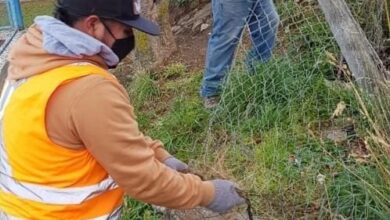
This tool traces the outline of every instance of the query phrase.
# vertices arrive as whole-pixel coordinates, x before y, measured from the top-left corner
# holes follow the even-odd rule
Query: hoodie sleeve
[[[157,159],[161,162],[163,163],[167,158],[171,156],[168,152],[164,149],[163,144],[162,142],[158,140],[154,140],[151,138],[147,136],[145,136],[145,141],[147,142],[148,146],[150,146],[153,151],[154,151],[156,158]]]
[[[201,205],[207,205],[212,201],[214,193],[214,187],[211,182],[203,181],[191,174],[181,174],[165,166],[162,161],[170,155],[163,148],[162,143],[145,136],[140,132],[125,89],[119,83],[106,79],[101,78],[90,82],[74,98],[73,103],[70,107],[71,125],[89,151],[125,191],[129,195],[133,198],[144,202],[166,207],[179,209],[192,208]]]

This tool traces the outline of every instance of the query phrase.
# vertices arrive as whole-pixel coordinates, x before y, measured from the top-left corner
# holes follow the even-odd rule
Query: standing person
[[[140,16],[140,2],[136,0],[59,0],[54,17],[40,15],[12,49],[9,56],[10,65],[8,79],[0,101],[1,142],[0,147],[0,219],[76,220],[81,219],[118,219],[125,194],[140,201],[169,208],[188,209],[197,206],[203,206],[217,212],[224,212],[245,201],[237,193],[232,182],[223,180],[203,181],[195,175],[180,173],[188,168],[186,164],[170,155],[163,147],[162,143],[145,136],[140,132],[126,91],[120,83],[108,72],[108,68],[114,68],[135,46],[133,28],[151,35],[158,35],[159,27]]]
[[[225,78],[232,65],[236,49],[242,34],[245,25],[248,24],[253,47],[247,56],[246,63],[248,68],[253,71],[253,63],[257,61],[265,62],[270,59],[275,42],[279,21],[279,17],[272,0],[212,0],[213,26],[212,34],[208,44],[208,48],[206,60],[206,64],[203,81],[201,89],[201,95],[204,100],[204,106],[207,108],[215,108],[218,104],[222,85]]]

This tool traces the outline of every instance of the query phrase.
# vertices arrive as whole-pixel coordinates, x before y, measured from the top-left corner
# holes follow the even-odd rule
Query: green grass
[[[30,26],[33,22],[34,18],[39,15],[52,15],[53,13],[54,6],[55,0],[34,0],[30,1],[24,2],[22,4],[22,10],[24,22],[26,28]],[[0,4],[0,26],[6,26],[10,25],[10,23],[5,5],[4,3]]]
[[[128,198],[126,198],[124,204],[124,206],[121,219],[124,220],[156,220],[161,216],[148,205],[137,202]]]
[[[130,93],[132,98],[132,103],[136,106],[141,106],[147,101],[153,101],[153,98],[158,96],[159,92],[160,92],[158,87],[156,83],[150,76],[148,73],[143,73],[136,77],[135,81],[129,88]]]
[[[187,72],[187,69],[181,64],[172,64],[164,69],[161,73],[152,75],[148,73],[141,73],[136,76],[135,80],[128,85],[129,93],[133,104],[134,104],[141,130],[146,132],[146,134],[162,141],[170,152],[185,162],[189,162],[194,159],[193,155],[201,155],[202,151],[202,143],[206,134],[204,129],[207,125],[208,121],[208,113],[203,109],[200,101],[196,95],[198,89],[200,78],[199,73]],[[125,210],[121,219],[154,219],[158,218],[158,213],[154,212],[150,207],[130,199],[127,201]]]
[[[7,9],[5,4],[4,3],[0,3],[0,27],[5,26],[9,26],[10,24],[8,17]]]
[[[22,3],[22,8],[25,25],[27,27],[28,27],[32,24],[35,17],[39,15],[48,15],[52,16],[54,7],[55,0],[33,0],[31,1]]]
[[[240,71],[233,73],[225,88],[223,99],[223,108],[218,109],[217,115],[222,118],[228,118],[234,126],[237,126],[238,120],[243,124],[243,119],[249,123],[255,119],[255,125],[259,129],[268,129],[278,125],[288,126],[292,124],[296,124],[300,120],[311,120],[323,116],[329,116],[335,105],[343,99],[343,93],[339,91],[333,91],[328,89],[325,84],[324,77],[324,73],[331,70],[330,66],[324,63],[316,68],[311,68],[312,63],[294,63],[287,58],[277,58],[270,63],[259,66],[257,70],[258,73],[252,76]],[[305,108],[304,112],[300,111]],[[256,127],[251,128],[256,130]]]
[[[170,79],[179,78],[182,74],[186,72],[186,66],[182,64],[178,63],[174,63],[176,64],[171,64],[170,66],[166,67],[164,71],[162,73],[162,77],[165,79]]]
[[[251,76],[238,72],[234,73],[225,90],[222,107],[211,114],[205,112],[197,95],[201,73],[179,73],[180,77],[173,80],[164,77],[167,73],[163,72],[160,77],[156,76],[153,85],[159,84],[161,93],[153,93],[155,86],[145,86],[144,82],[152,82],[152,76],[145,74],[141,75],[129,86],[132,96],[139,95],[137,103],[144,103],[136,108],[138,114],[142,120],[141,127],[147,134],[164,142],[168,150],[186,162],[190,162],[207,176],[229,176],[238,180],[249,191],[255,194],[254,203],[261,207],[268,204],[260,204],[260,200],[256,196],[265,196],[278,193],[278,200],[282,196],[288,197],[296,203],[301,204],[319,197],[319,190],[316,186],[315,177],[321,171],[332,162],[313,160],[313,158],[322,159],[325,154],[318,140],[312,140],[305,135],[304,124],[311,120],[317,120],[319,112],[325,116],[329,116],[335,105],[342,100],[348,101],[345,97],[350,97],[337,91],[330,91],[324,84],[324,79],[321,73],[313,76],[309,70],[307,74],[299,74],[300,70],[293,71],[277,72],[263,71],[259,65],[258,71],[262,72],[255,76]],[[293,192],[289,193],[291,187],[307,192],[297,198]],[[287,159],[293,154],[301,161],[298,167]],[[324,110],[318,108],[319,103],[325,100],[332,100],[332,103],[324,106]],[[166,106],[167,110],[160,114],[148,109],[159,109],[160,105]],[[301,114],[302,107],[312,112],[309,118]],[[275,64],[283,70],[283,60],[274,60]],[[214,122],[211,132],[206,130],[210,119]],[[204,143],[211,140],[211,151],[206,150]],[[216,171],[206,172],[208,166],[214,167]],[[307,178],[300,178],[303,171],[307,172]],[[223,163],[222,167],[215,167],[216,163]],[[227,135],[229,140],[220,140]],[[160,101],[163,96],[168,102]],[[262,141],[255,143],[258,136]],[[216,155],[224,155],[222,160]],[[167,70],[176,67],[171,65]],[[260,91],[255,88],[265,88]],[[145,93],[154,95],[144,96]],[[304,65],[301,70],[308,67]],[[200,162],[206,159],[206,163]]]
[[[308,124],[328,120],[339,102],[344,101],[349,106],[344,116],[354,118],[358,121],[363,120],[360,115],[356,115],[358,105],[349,91],[329,88],[323,75],[332,69],[326,64],[313,67],[313,63],[318,63],[318,60],[305,59],[306,62],[292,63],[287,59],[281,59],[275,59],[266,65],[259,66],[257,75],[251,76],[238,71],[233,73],[226,86],[221,106],[215,113],[213,120],[218,126],[227,130],[231,135],[238,136],[234,142],[227,144],[230,152],[224,157],[225,169],[231,171],[230,175],[239,180],[251,192],[255,194],[252,199],[259,202],[256,212],[266,214],[261,207],[270,206],[279,214],[273,217],[289,216],[287,218],[297,218],[304,214],[298,211],[300,207],[302,212],[315,201],[322,200],[324,187],[315,180],[320,173],[328,177],[334,172],[338,172],[344,168],[338,164],[344,164],[344,159],[347,150],[344,146],[329,142],[324,142],[321,137],[308,134],[307,130]],[[282,199],[295,210],[284,209],[275,205]],[[319,54],[312,57],[320,60],[325,58]],[[274,195],[265,202],[262,198]],[[257,143],[250,139],[260,139]],[[289,158],[295,158],[296,161],[290,161]],[[246,177],[249,172],[251,177]],[[242,152],[246,152],[244,158]],[[376,216],[372,212],[370,216]]]
[[[357,166],[349,168],[354,171],[345,170],[336,177],[327,189],[330,199],[329,203],[336,213],[338,213],[343,216],[348,216],[354,219],[390,219],[390,188],[386,186],[382,176],[374,166]]]

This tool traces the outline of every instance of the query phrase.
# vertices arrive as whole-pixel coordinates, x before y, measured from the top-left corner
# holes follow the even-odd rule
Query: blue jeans
[[[249,52],[247,56],[246,63],[249,68],[253,68],[254,62],[265,62],[269,60],[272,54],[272,49],[274,48],[279,21],[279,17],[277,13],[276,9],[272,0],[212,0],[212,4],[213,20],[214,20],[212,34],[208,46],[205,71],[201,91],[202,97],[210,97],[219,95],[223,82],[232,65],[236,49],[242,35],[243,29],[247,24],[249,28],[253,47]]]

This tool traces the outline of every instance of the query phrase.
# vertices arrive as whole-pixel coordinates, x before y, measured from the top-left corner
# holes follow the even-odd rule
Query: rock
[[[183,26],[188,24],[188,20],[192,19],[191,18],[191,14],[189,14],[185,16],[176,22],[175,24],[179,26]]]
[[[172,27],[172,32],[176,33],[179,32],[180,28],[181,30],[181,26],[177,25]]]
[[[206,4],[203,8],[196,12],[194,16],[193,15],[193,20],[202,20],[208,17],[209,16],[211,16],[211,3]]]
[[[203,21],[202,20],[198,20],[193,24],[192,29],[193,32],[197,31],[200,26],[202,25]]]
[[[211,18],[211,3],[207,3],[203,8],[199,10],[194,13],[187,15],[179,20],[176,24],[184,28],[192,28],[193,30],[197,29],[200,25],[209,19],[210,16]]]
[[[206,23],[205,23],[203,24],[202,24],[200,28],[200,32],[202,32],[208,28],[210,27],[210,25]]]
[[[337,143],[340,143],[348,140],[348,135],[346,131],[340,130],[328,130],[330,131],[325,131],[325,137],[328,139],[333,141]]]
[[[321,185],[323,185],[325,183],[326,177],[326,176],[322,174],[318,174],[317,177],[317,182]]]
[[[176,31],[178,32],[173,32],[177,35],[180,34],[185,31],[185,29],[181,27],[181,28]]]
[[[188,14],[177,21],[175,21],[175,25],[172,29],[172,30],[175,34],[179,34],[190,29],[194,32],[198,32],[200,30],[201,32],[205,30],[210,26],[211,20],[211,3],[208,3],[199,10]]]

